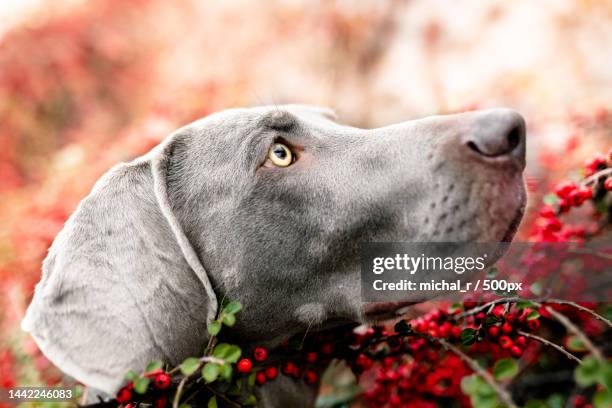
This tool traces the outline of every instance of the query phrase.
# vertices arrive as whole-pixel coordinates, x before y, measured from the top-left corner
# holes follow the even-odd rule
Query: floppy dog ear
[[[186,357],[200,354],[207,339],[206,325],[217,313],[217,300],[205,271],[172,211],[167,194],[167,173],[173,141],[171,137],[165,145],[159,146],[147,156],[130,163],[116,166],[99,180],[88,197],[83,200],[55,240],[43,265],[43,274],[22,324],[23,329],[30,332],[44,354],[63,371],[85,384],[113,394],[123,382],[123,377],[129,369],[142,370],[150,360],[159,359],[174,365]]]

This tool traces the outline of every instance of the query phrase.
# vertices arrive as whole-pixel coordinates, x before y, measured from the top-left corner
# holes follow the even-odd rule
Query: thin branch
[[[579,328],[573,323],[564,315],[558,312],[549,306],[545,305],[544,308],[560,323],[565,326],[567,330],[575,334],[588,350],[600,361],[604,361],[603,354]],[[542,306],[542,304],[536,302],[532,302],[538,306]]]
[[[211,356],[204,356],[199,359],[199,363],[196,369],[192,374],[188,376],[184,376],[181,380],[176,391],[172,406],[174,408],[178,408],[180,403],[180,399],[182,395],[183,390],[186,384],[189,380],[195,373],[199,373],[200,370],[205,363],[212,363],[221,365],[226,364],[224,360]],[[179,366],[171,371],[175,371],[181,367]]]
[[[455,320],[469,316],[474,315],[484,310],[497,304],[510,303],[521,301],[530,301],[530,300],[517,297],[513,297],[509,298],[502,298],[491,301],[467,311],[460,314],[455,317]]]
[[[602,177],[612,176],[612,168],[607,168],[609,169],[602,170],[584,179],[579,185],[584,186],[592,184],[599,182]]]
[[[427,337],[431,340],[440,344],[444,348],[460,357],[465,363],[469,365],[472,370],[490,385],[495,391],[508,408],[518,408],[508,391],[503,386],[496,382],[491,374],[480,366],[477,361],[468,356],[455,346],[442,339]]]
[[[568,358],[580,364],[582,363],[582,360],[570,353],[563,347],[552,342],[542,337],[529,333],[522,331],[518,331],[518,333],[524,336],[535,340],[546,345],[554,348],[563,354]]]
[[[241,405],[231,400],[221,393],[217,391],[211,387],[207,385],[203,386],[207,389],[216,396],[217,396],[231,406],[234,407],[240,408],[242,406]]]
[[[545,301],[545,303],[551,303],[564,305],[568,305],[587,313],[591,315],[598,320],[602,321],[610,327],[612,327],[612,322],[596,312],[595,311],[580,305],[574,302],[558,299],[550,299]]]

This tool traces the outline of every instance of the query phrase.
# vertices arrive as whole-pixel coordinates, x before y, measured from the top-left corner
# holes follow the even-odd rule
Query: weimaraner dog
[[[113,395],[128,369],[141,370],[150,360],[160,359],[174,365],[189,356],[199,355],[207,339],[207,321],[215,317],[221,298],[241,301],[243,309],[235,326],[224,330],[246,348],[255,344],[274,347],[293,334],[344,323],[369,321],[391,315],[399,303],[363,304],[360,298],[359,247],[364,241],[456,241],[510,241],[521,219],[526,199],[522,174],[525,164],[525,122],[514,110],[498,109],[426,118],[369,130],[339,124],[331,110],[297,105],[224,110],[179,129],[143,157],[114,167],[97,182],[56,238],[43,265],[43,273],[23,323],[47,357],[62,370],[86,385]],[[261,406],[312,406],[317,390],[297,380],[282,376],[256,391]]]

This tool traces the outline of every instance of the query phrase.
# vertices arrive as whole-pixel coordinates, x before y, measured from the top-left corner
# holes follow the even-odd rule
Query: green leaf
[[[535,306],[531,301],[523,300],[522,300],[515,303],[515,307],[519,310],[521,310],[527,308],[534,308]]]
[[[526,320],[532,320],[537,319],[541,316],[540,315],[536,310],[532,311],[527,315]]]
[[[202,370],[202,378],[207,382],[205,383],[210,383],[214,381],[218,378],[220,369],[218,364],[212,363],[211,364],[210,362],[205,364]]]
[[[612,406],[612,390],[608,390],[602,389],[595,393],[594,397],[593,398],[594,407],[597,408],[608,408]]]
[[[500,322],[500,320],[497,316],[490,314],[486,316],[483,323],[484,327],[489,327],[494,325],[499,322]]]
[[[496,362],[493,369],[493,373],[496,379],[501,381],[510,379],[514,377],[518,373],[519,369],[517,362],[514,359],[506,358],[505,359],[501,359]]]
[[[530,400],[525,404],[525,408],[549,408],[547,404],[543,401],[538,399],[532,399],[534,400]]]
[[[249,387],[253,387],[255,385],[256,373],[254,370],[251,374],[249,374],[247,381],[247,383]]]
[[[234,345],[231,345],[224,359],[227,362],[232,363],[236,363],[241,356],[241,350],[238,346]]]
[[[134,390],[139,394],[145,394],[147,390],[150,383],[150,379],[146,377],[140,377],[133,381],[134,386]]]
[[[183,361],[181,365],[180,366],[180,370],[183,375],[188,376],[189,376],[195,372],[198,368],[200,363],[198,358],[192,357],[190,357]]]
[[[222,320],[224,325],[231,327],[236,323],[236,318],[234,314],[224,314]]]
[[[476,408],[495,408],[498,404],[497,396],[495,390],[479,376],[475,374],[464,377],[461,382],[461,389],[465,394],[470,396],[471,404]]]
[[[225,364],[221,366],[220,370],[220,374],[223,379],[229,381],[231,381],[233,370],[231,365],[229,364]]]
[[[546,405],[547,403],[547,408],[564,408],[565,404],[565,399],[562,394],[556,393],[551,395],[547,398]]]
[[[566,346],[569,350],[579,352],[585,351],[587,349],[586,348],[583,342],[576,336],[569,336],[566,341]]]
[[[212,356],[220,359],[224,359],[226,356],[229,349],[230,345],[229,343],[220,343],[216,345],[214,349],[213,348]]]
[[[128,381],[132,381],[136,379],[138,376],[133,370],[129,370],[126,374],[125,377]]]
[[[147,365],[145,369],[145,373],[149,373],[162,368],[163,366],[163,362],[159,360],[153,360]]]
[[[576,369],[574,373],[575,378],[577,383],[584,387],[595,384],[600,374],[601,367],[599,361],[595,357],[589,356],[584,359],[582,363]]]
[[[462,331],[460,336],[461,342],[463,345],[467,346],[472,344],[476,342],[477,337],[477,331],[471,328],[467,328]]]
[[[474,408],[498,408],[498,400],[496,394],[490,395],[483,395],[477,394],[470,398]]]
[[[454,303],[448,308],[448,312],[449,314],[453,314],[455,313],[463,310],[463,307],[461,303]]]
[[[488,278],[492,278],[498,275],[499,273],[499,272],[498,268],[494,266],[488,270],[486,275]]]
[[[220,322],[216,320],[214,320],[208,325],[207,329],[209,334],[213,336],[217,336],[219,333],[222,327]]]
[[[222,359],[227,362],[232,363],[237,362],[241,355],[241,350],[238,346],[225,343],[219,343],[213,350],[213,356],[217,358]]]
[[[190,404],[185,403],[181,403],[183,404],[179,405],[179,408],[192,408]]]
[[[223,308],[223,312],[227,314],[234,314],[240,311],[242,307],[240,303],[240,302],[235,301],[231,301]]]
[[[257,400],[255,396],[252,393],[243,403],[244,406],[254,406],[257,404]]]
[[[476,393],[477,392],[478,382],[477,380],[478,376],[474,374],[475,375],[466,376],[462,378],[461,383],[461,388],[464,393],[468,395],[471,395]]]
[[[542,286],[540,282],[536,282],[532,284],[530,288],[531,292],[537,296],[541,295],[542,293]]]
[[[216,396],[213,396],[209,399],[207,407],[210,408],[216,408],[218,407],[217,403]]]
[[[543,197],[543,200],[544,204],[551,205],[552,205],[556,204],[559,200],[559,199],[556,195],[551,193],[552,194],[547,194],[547,195]]]

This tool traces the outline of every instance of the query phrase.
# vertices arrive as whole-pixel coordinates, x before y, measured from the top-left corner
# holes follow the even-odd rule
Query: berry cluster
[[[569,180],[565,180],[558,183],[554,190],[555,195],[546,198],[547,204],[542,207],[539,212],[539,219],[535,222],[536,227],[531,235],[533,239],[540,242],[563,242],[571,240],[578,241],[583,241],[586,235],[594,235],[597,231],[597,225],[590,225],[588,229],[581,225],[575,226],[566,225],[559,219],[560,215],[568,212],[571,208],[580,207],[587,201],[600,202],[606,197],[606,193],[612,190],[612,149],[606,156],[598,154],[586,162],[582,173],[587,177],[580,183]]]
[[[222,325],[233,325],[240,306],[236,301],[228,303],[208,330],[212,336],[206,357],[186,359],[180,367],[167,371],[158,367],[132,379],[118,394],[116,400],[128,408],[145,401],[157,408],[167,407],[171,400],[181,402],[180,389],[184,386],[198,387],[193,375],[201,369],[208,393],[204,393],[210,406],[216,406],[217,395],[241,405],[256,404],[253,396],[241,400],[233,390],[242,387],[262,386],[284,374],[313,385],[319,383],[321,374],[333,359],[344,361],[356,376],[364,392],[358,397],[366,406],[431,408],[441,406],[517,406],[503,385],[519,373],[518,358],[524,371],[537,366],[545,350],[556,349],[555,356],[566,364],[566,358],[579,363],[575,377],[583,388],[565,397],[573,407],[591,408],[591,400],[599,401],[612,396],[605,383],[579,373],[612,370],[611,364],[606,362],[601,351],[587,340],[587,336],[600,336],[612,327],[610,321],[594,312],[595,304],[553,300],[542,302],[500,297],[492,293],[481,293],[466,298],[459,304],[443,305],[413,320],[400,320],[392,326],[351,326],[289,339],[272,351],[259,345],[245,354],[236,346],[216,342]],[[558,184],[554,194],[545,198],[546,204],[541,208],[532,237],[539,242],[584,241],[604,229],[610,221],[609,216],[612,186],[612,151],[606,156],[597,156],[588,162],[583,170],[586,178],[580,182],[564,181]],[[582,207],[588,202],[593,203],[595,225],[566,225],[561,218],[573,208]],[[565,258],[550,259],[534,250],[522,259],[525,265],[537,266],[540,271],[559,270]],[[564,344],[554,344],[545,338],[546,334],[566,332]],[[593,268],[605,272],[605,263]],[[347,405],[357,397],[351,393]]]

